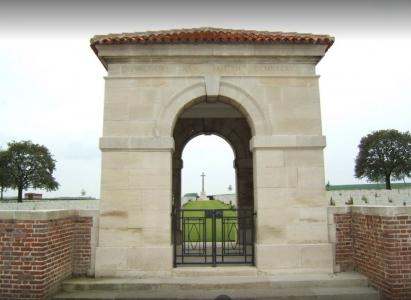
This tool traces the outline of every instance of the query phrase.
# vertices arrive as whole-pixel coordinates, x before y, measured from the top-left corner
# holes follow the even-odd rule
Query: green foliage
[[[325,187],[326,191],[329,191],[331,186],[329,181],[328,181]]]
[[[7,167],[7,152],[5,151],[0,150],[0,200],[3,200],[3,192],[7,190],[7,189],[11,187],[11,180],[9,170]]]
[[[231,208],[229,204],[225,204],[225,203],[219,200],[195,200],[197,201],[193,201],[185,203],[182,208],[187,209],[229,209]]]
[[[55,161],[52,157],[49,151],[45,146],[34,144],[30,141],[24,141],[20,142],[12,142],[8,144],[9,147],[6,152],[6,166],[10,175],[11,183],[11,187],[18,190],[18,201],[22,203],[22,192],[28,188],[52,190],[57,190],[59,185],[53,176],[53,173],[55,169]]]
[[[379,182],[384,181],[386,185],[386,189],[391,189],[391,178],[395,180],[403,179],[411,175],[411,136],[408,131],[403,133],[393,130],[381,130],[373,132],[362,138],[359,145],[359,152],[356,159],[355,174],[356,178],[366,178],[370,181]]]

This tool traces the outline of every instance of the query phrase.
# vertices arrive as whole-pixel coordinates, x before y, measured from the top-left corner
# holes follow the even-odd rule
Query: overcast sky
[[[402,131],[411,130],[411,6],[409,1],[232,1],[12,1],[0,3],[0,147],[4,149],[10,141],[28,139],[47,146],[57,161],[56,177],[61,186],[59,191],[46,194],[50,196],[77,196],[83,188],[89,196],[100,197],[100,154],[97,141],[101,135],[105,70],[90,48],[89,39],[96,34],[207,26],[241,29],[321,33],[335,35],[336,41],[316,69],[320,77],[323,133],[328,137],[325,158],[326,180],[334,184],[345,184],[359,182],[353,177],[354,162],[360,138],[373,130],[392,128]],[[207,171],[208,193],[226,193],[229,184],[235,184],[232,166],[233,154],[228,145],[215,139],[211,142],[201,138],[191,141],[184,152],[183,193],[200,191],[200,170]],[[214,154],[205,155],[201,150],[205,144]]]

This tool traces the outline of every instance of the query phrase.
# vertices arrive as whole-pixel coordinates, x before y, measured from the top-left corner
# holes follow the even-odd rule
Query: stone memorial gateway
[[[25,210],[24,206],[0,211],[0,299],[134,299],[139,298],[220,299],[224,293],[234,299],[325,299],[398,300],[411,299],[411,206],[327,206],[325,195],[323,151],[326,139],[322,134],[318,78],[315,68],[333,42],[333,38],[325,35],[199,28],[195,29],[95,36],[91,41],[91,47],[106,69],[103,137],[100,141],[102,160],[100,210],[79,208]],[[235,210],[212,209],[198,213],[181,208],[181,188],[182,152],[188,141],[200,134],[216,134],[231,144],[235,157],[237,205]]]
[[[255,212],[252,244],[254,264],[258,271],[268,274],[275,273],[333,272],[332,249],[328,239],[326,201],[325,196],[323,150],[326,144],[321,128],[320,96],[316,66],[333,43],[333,38],[325,35],[198,28],[193,29],[95,36],[91,42],[92,48],[106,69],[103,136],[100,141],[102,157],[101,202],[99,224],[99,241],[96,249],[95,276],[170,276],[173,269],[176,239],[173,239],[172,210],[180,207],[181,187],[182,151],[187,141],[200,134],[215,134],[225,139],[234,149],[239,209],[250,208]]]

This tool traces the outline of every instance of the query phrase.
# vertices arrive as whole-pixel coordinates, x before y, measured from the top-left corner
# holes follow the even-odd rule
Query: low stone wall
[[[350,203],[352,201],[352,205],[369,206],[411,206],[411,188],[404,188],[402,189],[384,190],[380,189],[370,190],[343,190],[327,191],[326,194],[328,204],[331,205],[330,201],[331,202],[335,202],[335,206],[346,206],[346,203]]]
[[[97,240],[97,211],[53,210],[44,210],[42,211],[0,211],[0,299],[46,299],[58,289],[62,281],[72,275],[94,275],[94,267],[95,244]]]
[[[333,244],[335,253],[334,258],[335,271],[338,272],[355,270],[367,276],[374,286],[381,290],[382,299],[411,299],[411,207],[379,207],[353,206],[351,207],[329,207],[329,228],[330,240]]]
[[[76,200],[46,200],[35,200],[25,201],[21,203],[15,202],[0,202],[0,211],[3,210],[48,210],[52,209],[77,210],[99,210],[100,203],[100,199]]]

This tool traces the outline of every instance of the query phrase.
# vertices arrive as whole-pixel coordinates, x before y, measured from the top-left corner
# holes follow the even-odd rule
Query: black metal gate
[[[177,209],[173,213],[174,264],[175,267],[181,265],[193,265],[204,264],[214,266],[224,264],[254,265],[254,213],[252,209],[207,209],[203,210]]]

